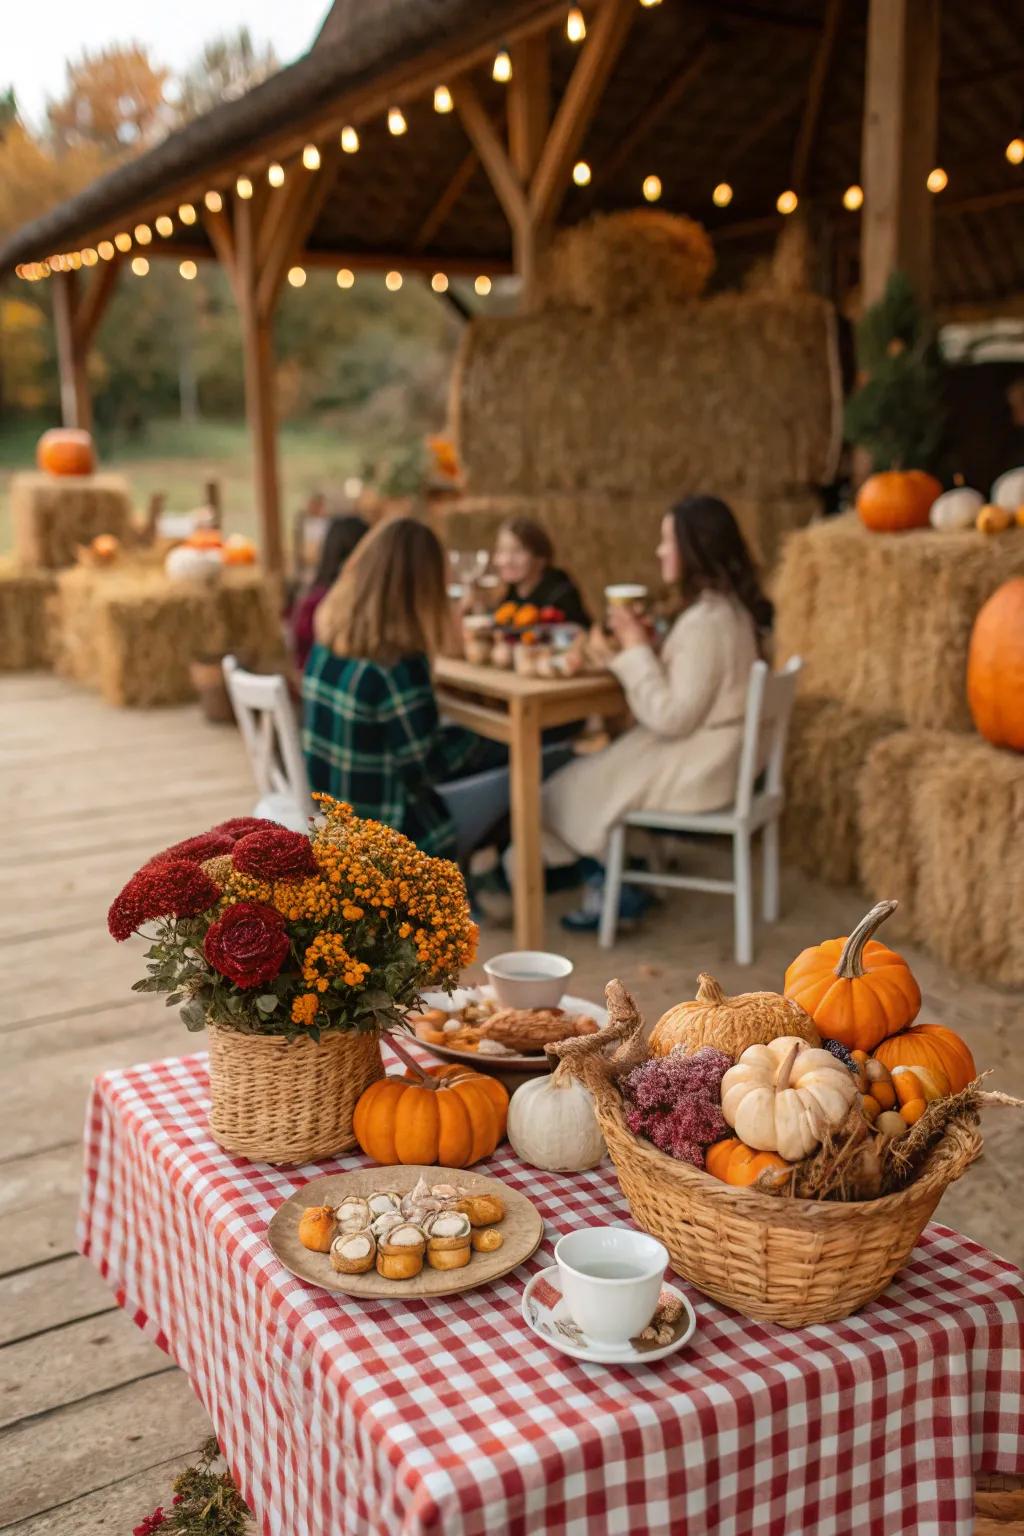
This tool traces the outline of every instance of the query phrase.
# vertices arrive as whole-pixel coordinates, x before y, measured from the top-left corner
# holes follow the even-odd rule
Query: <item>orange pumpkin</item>
[[[111,562],[117,558],[120,550],[120,542],[116,536],[109,534],[99,534],[93,538],[89,547],[93,556],[96,561],[106,563]]]
[[[705,1165],[708,1172],[722,1181],[736,1186],[745,1187],[753,1185],[766,1170],[774,1170],[778,1176],[771,1182],[781,1182],[792,1166],[776,1153],[759,1151],[748,1146],[736,1137],[722,1140],[708,1147],[705,1152]]]
[[[978,1075],[972,1055],[965,1041],[952,1030],[940,1025],[918,1024],[889,1037],[877,1046],[874,1055],[892,1071],[897,1067],[924,1068],[934,1073],[946,1075],[952,1093],[959,1093]]]
[[[899,471],[894,470],[872,474],[860,487],[856,501],[857,512],[864,525],[874,531],[903,531],[928,525],[931,506],[942,491],[942,486],[935,478],[919,470]]]
[[[77,476],[91,474],[96,466],[92,437],[87,431],[68,428],[54,428],[43,433],[37,445],[36,458],[39,469],[46,473],[57,476]]]
[[[380,1164],[438,1164],[453,1168],[467,1167],[492,1153],[504,1134],[509,1094],[497,1080],[453,1064],[424,1071],[417,1067],[403,1078],[387,1077],[367,1087],[356,1104],[353,1120],[354,1135],[363,1151]]]
[[[967,699],[975,727],[983,737],[994,745],[1024,752],[1024,575],[1004,582],[984,603],[975,620],[970,642],[967,667]]]
[[[783,993],[800,1004],[813,1019],[823,1038],[837,1040],[850,1049],[872,1051],[887,1037],[907,1028],[919,1012],[922,995],[909,967],[899,954],[870,937],[899,904],[886,900],[871,909],[846,939],[837,938],[803,950],[787,969]]]
[[[223,560],[225,565],[234,566],[252,565],[256,562],[257,552],[255,544],[249,539],[243,535],[233,534],[223,544]]]
[[[211,550],[223,548],[224,540],[220,530],[215,528],[196,528],[184,541],[186,546],[194,549]]]

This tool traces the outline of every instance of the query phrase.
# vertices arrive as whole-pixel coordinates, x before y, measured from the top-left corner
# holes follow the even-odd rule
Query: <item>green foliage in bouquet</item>
[[[869,450],[874,471],[934,467],[942,442],[945,426],[942,361],[933,322],[918,303],[906,275],[894,273],[881,300],[866,311],[860,323],[857,338],[858,387],[845,406],[845,429],[848,440]]]
[[[350,807],[319,795],[324,821],[307,836],[255,818],[237,818],[162,851],[135,874],[111,905],[107,927],[119,941],[151,924],[146,977],[134,984],[137,991],[165,993],[189,1029],[201,1030],[207,1021],[245,1033],[321,1036],[324,1030],[380,1030],[398,1024],[426,985],[454,988],[460,972],[475,956],[477,936],[460,871],[453,863],[427,855],[399,833],[376,822],[355,817]]]
[[[246,1536],[251,1529],[251,1514],[228,1472],[215,1472],[214,1465],[221,1455],[217,1439],[210,1437],[202,1446],[198,1461],[181,1472],[173,1483],[173,1496],[169,1511],[160,1506],[133,1528],[133,1536],[154,1536],[158,1531],[165,1536]]]

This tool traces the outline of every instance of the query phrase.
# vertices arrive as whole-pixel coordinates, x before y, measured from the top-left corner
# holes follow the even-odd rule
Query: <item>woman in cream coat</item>
[[[623,686],[635,725],[603,752],[578,759],[550,779],[543,792],[543,817],[551,863],[583,856],[594,862],[603,859],[610,829],[628,812],[643,809],[696,813],[729,805],[734,794],[750,670],[772,618],[772,607],[760,588],[752,559],[730,508],[716,498],[700,496],[685,499],[663,518],[658,556],[664,582],[680,593],[683,606],[658,655],[645,625],[628,609],[613,609],[608,618],[619,649],[607,661]],[[602,871],[591,863],[584,912],[571,918],[571,926],[593,926]],[[646,904],[636,888],[625,887],[623,916],[637,915],[625,909]]]

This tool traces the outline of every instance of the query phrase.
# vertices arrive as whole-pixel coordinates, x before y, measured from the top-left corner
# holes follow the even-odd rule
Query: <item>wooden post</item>
[[[550,122],[550,58],[547,34],[542,32],[525,38],[511,49],[513,71],[508,90],[507,107],[509,155],[514,172],[524,189],[529,186],[541,157]],[[548,232],[529,217],[527,209],[524,216],[513,228],[514,266],[522,282],[520,308],[528,309],[533,300],[537,266]]]
[[[869,0],[862,154],[864,197],[861,240],[861,288],[863,308],[879,300],[893,271],[905,271],[921,303],[928,304],[931,297],[933,256],[933,196],[925,185],[936,156],[940,30],[940,0]]]
[[[91,430],[92,415],[86,367],[86,350],[79,343],[75,324],[79,300],[77,272],[53,273],[51,281],[58,358],[62,420],[65,427]]]
[[[243,341],[246,417],[251,441],[255,495],[261,526],[261,543],[264,562],[268,570],[277,574],[283,571],[284,555],[281,522],[273,369],[272,313],[261,310],[258,300],[259,278],[257,213],[251,200],[236,199],[234,229],[235,290],[239,303]]]

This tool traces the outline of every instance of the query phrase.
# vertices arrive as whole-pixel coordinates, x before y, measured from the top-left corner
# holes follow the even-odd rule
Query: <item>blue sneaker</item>
[[[586,883],[580,908],[562,915],[561,924],[568,932],[596,932],[599,928],[604,889],[603,880],[591,880]],[[635,925],[649,909],[653,903],[651,897],[645,889],[635,886],[625,885],[621,888],[619,903],[619,923],[621,927],[628,928]]]

